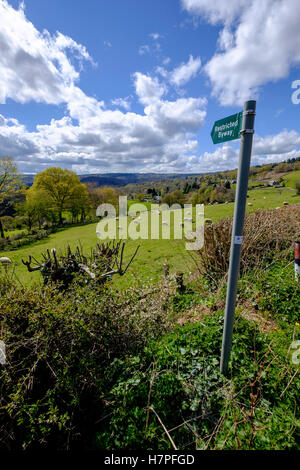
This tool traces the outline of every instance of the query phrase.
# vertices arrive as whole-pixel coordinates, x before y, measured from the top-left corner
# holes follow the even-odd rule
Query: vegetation
[[[15,194],[19,192],[21,185],[19,176],[17,172],[17,168],[10,157],[2,157],[0,160],[0,238],[4,238],[4,231],[1,216],[5,216],[11,205],[11,200]]]
[[[300,430],[299,397],[300,285],[294,274],[293,243],[300,230],[300,198],[297,194],[298,160],[252,168],[247,203],[247,210],[229,375],[225,377],[219,373],[219,364],[226,290],[236,172],[173,178],[124,188],[98,187],[92,180],[83,184],[75,174],[61,169],[49,169],[37,175],[31,188],[22,189],[13,161],[2,159],[2,169],[6,164],[11,183],[2,192],[2,247],[16,249],[0,253],[5,259],[0,268],[0,311],[1,339],[6,345],[7,362],[0,365],[0,449],[93,450],[97,449],[166,450],[224,449],[265,450],[300,449]],[[96,240],[95,210],[102,201],[116,205],[120,193],[130,196],[129,205],[146,199],[147,213],[158,196],[166,203],[205,203],[205,217],[212,219],[205,226],[205,244],[202,250],[191,255],[184,250],[184,240],[129,240],[125,246],[120,240],[110,245]],[[190,216],[195,221],[195,207]],[[276,179],[275,187],[268,184]]]
[[[285,249],[289,248],[292,252],[294,241],[300,232],[300,207],[288,206],[277,210],[270,211],[260,210],[246,216],[243,235],[243,242],[241,256],[241,272],[244,273],[252,269],[264,269],[266,262],[269,263],[281,256]],[[206,226],[204,248],[195,254],[199,272],[212,282],[216,284],[220,278],[225,276],[228,271],[232,231],[232,219],[225,219],[216,224]]]

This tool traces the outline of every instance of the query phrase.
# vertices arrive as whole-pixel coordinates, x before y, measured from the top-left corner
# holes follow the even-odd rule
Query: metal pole
[[[242,245],[244,223],[249,174],[254,128],[254,123],[256,107],[256,101],[247,101],[244,105],[243,119],[242,124],[238,174],[236,192],[231,245],[226,304],[224,319],[223,338],[221,358],[220,369],[223,374],[227,373],[232,341],[233,323],[236,302],[237,284],[239,273],[241,245]]]

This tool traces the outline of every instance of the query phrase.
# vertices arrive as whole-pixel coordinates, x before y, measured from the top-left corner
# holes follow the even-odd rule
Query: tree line
[[[110,203],[117,207],[118,201],[118,191],[111,187],[106,186],[98,188],[95,183],[82,183],[76,173],[70,170],[56,167],[48,168],[35,176],[33,185],[29,188],[24,185],[16,165],[10,157],[1,157],[0,162],[0,238],[4,238],[4,232],[3,219],[15,215],[23,216],[30,231],[36,225],[39,229],[46,224],[59,225],[64,223],[64,213],[68,213],[73,222],[84,222],[87,218],[95,215],[97,206],[103,203]]]

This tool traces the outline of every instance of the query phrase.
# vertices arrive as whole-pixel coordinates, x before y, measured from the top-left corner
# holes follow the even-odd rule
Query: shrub
[[[298,235],[300,230],[300,205],[294,205],[277,210],[270,211],[260,210],[245,217],[244,234],[241,256],[241,272],[246,272],[256,267],[260,267],[265,265],[281,254],[282,249],[292,248],[295,239]],[[228,270],[232,231],[232,219],[225,219],[215,224],[205,226],[205,242],[203,248],[195,254],[193,256],[200,272],[211,280],[212,284],[216,285],[219,279],[226,274]]]
[[[172,444],[161,423],[165,426],[178,449],[190,450],[203,449],[297,449],[300,427],[296,410],[299,403],[298,389],[300,381],[295,368],[289,361],[287,350],[291,340],[285,338],[284,347],[271,336],[266,336],[259,332],[253,324],[241,318],[237,319],[234,330],[231,367],[232,379],[228,380],[219,373],[219,359],[222,334],[223,314],[218,314],[212,317],[205,317],[205,323],[184,325],[152,344],[143,354],[123,360],[114,361],[116,383],[106,397],[106,422],[96,439],[97,445],[108,450],[123,449],[163,450],[172,449]]]
[[[0,280],[0,308],[1,338],[6,344],[8,363],[0,368],[0,447],[13,449],[43,447],[61,449],[84,447],[89,449],[92,437],[99,427],[97,423],[103,415],[105,390],[112,385],[107,381],[106,370],[114,359],[138,353],[146,345],[148,340],[162,334],[169,328],[171,311],[169,297],[174,287],[166,281],[164,285],[156,289],[130,289],[125,293],[118,293],[105,284],[97,289],[74,283],[68,292],[61,293],[49,286],[43,287],[23,288],[17,285],[12,285],[5,279]]]

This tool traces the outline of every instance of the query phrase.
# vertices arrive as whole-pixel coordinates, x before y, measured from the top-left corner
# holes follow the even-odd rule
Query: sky
[[[246,100],[257,99],[257,110],[252,158],[254,166],[300,156],[300,0],[231,0],[230,4],[224,0],[45,0],[0,0],[0,156],[12,156],[22,173],[35,173],[52,166],[71,169],[79,174],[120,172],[193,173],[220,171],[237,167],[239,140],[216,145],[212,143],[210,132],[215,121],[241,111]]]

